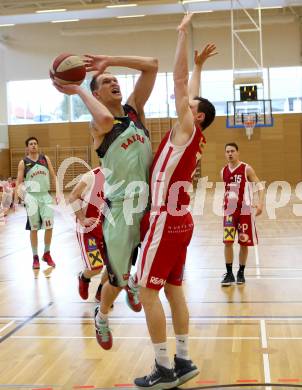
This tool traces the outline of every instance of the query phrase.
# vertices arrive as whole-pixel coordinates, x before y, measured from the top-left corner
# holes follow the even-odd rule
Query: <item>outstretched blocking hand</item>
[[[190,23],[191,19],[193,15],[192,13],[189,13],[185,14],[182,20],[177,29],[179,32],[182,31],[186,32],[187,27]]]
[[[108,66],[108,56],[102,55],[91,55],[87,54],[85,55],[84,55],[83,59],[85,66],[87,72],[92,71],[98,71],[99,73],[103,73]]]
[[[199,50],[194,50],[194,61],[195,65],[200,66],[202,66],[207,59],[218,54],[218,53],[216,50],[216,45],[212,43],[211,44],[207,44],[204,48],[200,54],[198,51]]]

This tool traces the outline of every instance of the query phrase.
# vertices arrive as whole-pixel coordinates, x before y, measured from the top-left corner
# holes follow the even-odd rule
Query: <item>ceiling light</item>
[[[284,7],[280,6],[260,6],[259,8],[255,8],[257,11],[260,7],[261,11],[263,9],[279,9]]]
[[[13,26],[16,24],[0,24],[0,27],[4,27]]]
[[[38,13],[46,13],[59,12],[63,12],[67,10],[65,9],[51,9],[49,10],[39,10],[35,12]]]
[[[185,0],[181,1],[182,4],[195,3],[204,2],[208,2],[211,0]]]
[[[117,18],[134,18],[139,17],[143,17],[146,15],[129,15],[127,16],[117,16]]]
[[[105,7],[108,8],[114,8],[129,7],[134,7],[138,5],[136,4],[121,4],[119,5],[109,5]]]
[[[57,23],[72,22],[76,22],[80,20],[81,19],[68,19],[66,20],[61,20],[51,21],[51,23]]]
[[[200,13],[209,13],[214,11],[212,10],[203,10],[201,11],[192,11],[193,14]]]

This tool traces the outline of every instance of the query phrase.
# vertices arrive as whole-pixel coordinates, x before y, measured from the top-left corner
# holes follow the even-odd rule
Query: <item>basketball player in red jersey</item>
[[[143,220],[148,226],[141,248],[137,271],[138,282],[141,287],[140,294],[146,317],[148,327],[155,353],[155,366],[151,374],[134,380],[137,387],[144,389],[168,389],[182,384],[198,374],[199,370],[189,357],[188,350],[189,315],[182,287],[182,281],[187,249],[193,232],[193,220],[189,210],[190,197],[188,193],[192,184],[192,180],[197,163],[201,155],[201,146],[204,142],[202,131],[211,124],[215,116],[215,108],[208,100],[197,97],[200,85],[200,75],[203,62],[209,57],[215,54],[215,45],[207,45],[202,53],[195,52],[193,73],[188,86],[187,37],[187,31],[192,15],[187,13],[178,28],[178,40],[173,71],[176,108],[178,116],[178,121],[172,130],[164,137],[154,158],[150,173],[150,185],[152,202],[150,211]],[[166,327],[166,319],[159,296],[159,291],[163,287],[170,306],[176,340],[176,354],[174,358],[174,369],[171,365],[167,350]]]
[[[77,221],[76,230],[79,244],[84,265],[84,271],[80,273],[78,277],[79,283],[79,294],[83,300],[87,300],[89,293],[89,284],[92,277],[97,275],[101,272],[104,265],[105,251],[103,239],[102,220],[102,210],[104,203],[102,189],[104,186],[104,176],[99,166],[85,174],[74,188],[69,197],[69,202],[75,211]],[[102,285],[108,278],[105,270],[103,277],[96,294],[96,300],[100,301],[100,294]]]
[[[224,205],[224,217],[223,221],[224,231],[224,240],[225,248],[224,252],[227,272],[224,277],[221,283],[222,286],[230,286],[235,282],[235,278],[233,274],[232,267],[234,254],[233,253],[233,248],[236,232],[238,232],[238,242],[240,246],[239,257],[239,269],[237,275],[237,284],[245,284],[244,271],[248,254],[248,247],[256,245],[258,241],[254,217],[262,214],[263,204],[264,189],[253,168],[249,165],[239,160],[239,151],[237,143],[229,143],[225,145],[225,155],[228,163],[222,170],[221,175],[225,184]],[[253,204],[253,182],[256,186],[256,191],[259,192],[257,204]]]

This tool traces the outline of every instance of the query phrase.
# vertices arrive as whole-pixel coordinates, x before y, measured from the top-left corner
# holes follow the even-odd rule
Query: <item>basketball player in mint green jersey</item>
[[[52,267],[56,266],[50,254],[50,248],[52,236],[53,222],[53,210],[50,206],[53,202],[51,195],[49,194],[50,188],[50,176],[56,184],[56,176],[50,160],[47,155],[39,154],[38,140],[34,137],[30,137],[25,142],[28,153],[25,158],[20,161],[18,167],[18,172],[16,184],[15,199],[15,205],[18,205],[18,196],[24,197],[24,201],[27,214],[27,220],[26,229],[30,231],[30,238],[33,255],[33,269],[39,269],[40,267],[38,252],[38,230],[45,229],[44,242],[45,245],[42,260]],[[23,183],[22,190],[20,184]]]
[[[158,68],[158,63],[155,58],[145,57],[116,57],[101,55],[97,56],[85,55],[86,71],[97,71],[90,84],[92,95],[78,85],[61,85],[55,81],[54,85],[61,92],[68,94],[78,94],[85,104],[92,115],[91,132],[94,142],[94,147],[99,157],[102,168],[113,173],[106,175],[104,193],[109,202],[111,215],[115,218],[113,226],[106,217],[103,226],[104,236],[108,257],[108,262],[107,266],[109,279],[102,288],[100,308],[96,308],[95,317],[96,338],[99,344],[105,349],[110,349],[112,345],[112,337],[108,323],[108,314],[110,307],[122,288],[126,288],[128,305],[135,311],[141,311],[141,305],[138,298],[138,293],[129,277],[132,258],[136,248],[140,241],[140,222],[144,211],[131,213],[140,199],[149,197],[148,184],[149,169],[152,159],[151,146],[148,132],[144,125],[144,106],[152,91]],[[117,78],[112,74],[105,71],[108,66],[121,66],[139,70],[141,73],[132,92],[125,105],[122,105],[122,96]],[[133,182],[140,182],[140,187],[130,189]]]

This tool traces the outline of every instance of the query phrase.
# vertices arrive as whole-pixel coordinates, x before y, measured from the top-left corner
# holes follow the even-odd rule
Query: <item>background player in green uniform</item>
[[[38,140],[34,137],[30,137],[25,142],[27,149],[27,156],[19,162],[14,204],[16,209],[18,202],[18,196],[24,199],[27,215],[27,220],[26,229],[30,231],[30,238],[33,255],[33,269],[39,269],[40,267],[38,252],[38,230],[45,229],[44,242],[44,252],[42,260],[52,267],[56,266],[50,254],[50,248],[52,236],[53,224],[53,210],[50,206],[53,202],[50,192],[50,177],[56,184],[56,175],[51,162],[48,156],[39,153]],[[23,185],[21,189],[21,182]]]
[[[140,207],[139,200],[148,198],[148,178],[152,155],[149,134],[144,125],[144,106],[152,91],[156,77],[158,66],[157,59],[148,57],[128,57],[96,56],[86,55],[85,60],[87,70],[99,72],[93,77],[91,84],[92,95],[78,85],[61,85],[55,82],[56,89],[67,94],[78,94],[86,105],[93,117],[91,132],[94,142],[94,147],[101,161],[101,167],[111,171],[111,175],[106,175],[105,188],[105,197],[109,200],[111,213],[114,219],[114,226],[106,218],[103,227],[108,256],[107,268],[110,282],[105,283],[102,290],[100,309],[96,310],[95,321],[97,342],[105,349],[110,349],[112,345],[112,337],[108,324],[108,314],[110,307],[122,288],[126,288],[129,306],[135,311],[140,311],[141,307],[136,289],[129,278],[132,257],[139,242],[140,221],[144,210]],[[114,75],[104,71],[109,66],[121,66],[139,70],[141,73],[132,92],[125,105],[122,105],[122,96],[117,79]],[[135,187],[134,182],[140,182],[140,186]]]

